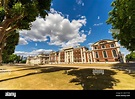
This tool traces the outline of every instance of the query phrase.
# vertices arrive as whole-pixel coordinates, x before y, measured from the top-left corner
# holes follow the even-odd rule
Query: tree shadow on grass
[[[114,75],[117,73],[111,70],[104,70],[104,74],[102,75],[103,74],[99,74],[93,75],[93,70],[95,69],[90,69],[86,68],[88,69],[84,69],[72,70],[68,71],[67,75],[68,74],[69,75],[76,76],[76,78],[71,79],[70,83],[76,83],[76,85],[80,85],[79,84],[83,87],[83,90],[103,90],[107,88],[108,89],[112,89],[113,87],[111,86],[117,85],[115,84],[119,82],[119,80],[113,78],[112,75]]]
[[[34,72],[33,72],[23,75],[9,78],[0,80],[0,82],[11,80],[23,77],[34,75],[43,73],[47,73],[60,71],[65,70],[66,71],[67,70],[74,69],[78,69],[76,68],[72,67],[74,68],[70,67],[57,67],[53,66],[55,67],[49,66],[45,67],[39,67],[41,68],[37,67],[30,68],[18,70],[13,71],[13,72],[17,71],[28,70],[33,70],[38,69]]]
[[[115,69],[120,71],[124,71],[125,74],[129,74],[130,76],[135,77],[135,63],[124,63],[122,64],[114,64],[116,65],[112,66],[112,69]]]

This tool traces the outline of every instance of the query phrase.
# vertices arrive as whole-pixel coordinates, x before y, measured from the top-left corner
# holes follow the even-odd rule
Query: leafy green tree
[[[30,29],[31,25],[31,21],[32,22],[36,20],[36,17],[40,17],[45,18],[47,14],[48,11],[50,10],[51,0],[0,0],[0,63],[2,63],[2,55],[4,47],[4,45],[6,41],[9,36],[12,35],[13,31],[16,30],[26,29]]]
[[[131,61],[135,61],[135,52],[131,52],[130,54],[126,55],[126,60]]]
[[[24,60],[22,60],[21,63],[26,63],[26,59]]]
[[[8,63],[9,59],[9,56],[13,54],[11,53],[14,53],[15,47],[18,43],[19,41],[19,33],[18,33],[15,31],[13,31],[12,35],[9,36],[6,41],[5,44],[2,55],[3,61],[4,63]]]
[[[17,61],[18,56],[15,54],[13,54],[9,56],[9,62],[12,62],[13,63]]]
[[[135,22],[134,24],[135,20],[135,0],[114,0],[111,5],[113,8],[109,13],[109,17],[107,21],[107,24],[111,24],[112,26],[112,31],[113,29],[112,34],[113,38],[117,39],[120,43],[120,44],[126,48],[130,51],[135,51]],[[114,31],[116,30],[120,30],[118,31]]]

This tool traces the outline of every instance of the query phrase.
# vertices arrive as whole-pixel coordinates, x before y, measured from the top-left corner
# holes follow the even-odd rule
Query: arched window
[[[102,49],[106,48],[105,47],[105,45],[102,45]]]
[[[98,53],[99,52],[95,52],[96,59],[97,58],[99,58]]]
[[[112,47],[114,47],[114,44],[109,45]]]
[[[117,57],[117,55],[116,50],[112,50],[114,58],[115,57]]]
[[[103,51],[104,58],[108,57],[107,56],[107,55],[106,51]]]

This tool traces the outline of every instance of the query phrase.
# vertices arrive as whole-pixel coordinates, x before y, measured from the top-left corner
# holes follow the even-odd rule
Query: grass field
[[[125,90],[131,89],[129,90],[135,89],[135,83],[134,85],[135,80],[135,77],[132,75],[127,74],[123,71],[121,71],[114,69],[104,69],[104,73],[103,75],[101,74],[93,75],[93,69],[91,68],[85,68],[67,67],[63,67],[47,66],[41,67],[35,66],[37,67],[31,66],[0,66],[0,90],[44,90],[115,90],[120,89]]]

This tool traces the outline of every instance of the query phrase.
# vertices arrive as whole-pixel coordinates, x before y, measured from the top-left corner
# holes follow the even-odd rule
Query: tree
[[[135,52],[131,52],[130,54],[126,55],[126,60],[131,61],[135,61]]]
[[[0,63],[2,63],[2,54],[6,40],[10,35],[12,35],[13,32],[11,31],[25,29],[30,29],[31,25],[31,22],[35,21],[37,19],[35,18],[41,16],[39,17],[45,18],[47,14],[48,11],[50,10],[51,0],[0,0]]]
[[[135,0],[114,0],[111,5],[113,8],[109,13],[109,17],[107,21],[106,20],[107,24],[111,24],[112,26],[112,30],[120,30],[118,31],[112,31],[112,35],[114,39],[117,39],[120,43],[120,44],[126,48],[130,51],[135,51],[135,23],[134,25],[135,19]]]
[[[17,62],[18,56],[15,54],[13,54],[9,56],[9,62],[13,62],[11,63]]]
[[[12,35],[9,36],[6,40],[5,45],[3,50],[2,57],[4,63],[8,63],[9,59],[9,56],[13,54],[11,53],[14,53],[15,47],[18,43],[19,41],[19,33],[18,33],[15,31],[13,31]],[[13,40],[13,38],[14,38],[14,39]]]

